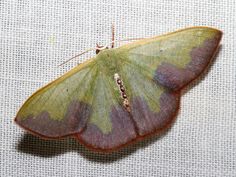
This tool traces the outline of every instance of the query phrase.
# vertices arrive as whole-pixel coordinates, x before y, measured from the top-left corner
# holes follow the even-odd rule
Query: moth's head
[[[97,55],[100,51],[105,50],[110,48],[107,46],[101,46],[98,44],[96,44],[96,53]]]

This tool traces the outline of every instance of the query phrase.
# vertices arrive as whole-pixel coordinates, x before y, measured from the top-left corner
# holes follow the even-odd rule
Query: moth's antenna
[[[65,64],[73,59],[82,55],[90,51],[95,50],[97,49],[95,48],[91,48],[87,50],[77,55],[76,55],[73,57],[67,60],[61,64],[57,66],[59,67]]]
[[[111,42],[107,45],[102,47],[102,46],[97,45],[97,46],[96,48],[92,48],[88,49],[85,51],[77,55],[76,55],[73,57],[67,60],[61,64],[57,66],[59,67],[67,63],[73,59],[82,55],[88,52],[94,50],[98,50],[100,51],[108,48],[106,47],[111,44],[112,48],[114,48],[114,44],[117,42],[130,41],[135,40],[139,40],[144,39],[146,38],[131,38],[119,40],[114,40],[114,35],[111,36],[113,36],[112,38],[112,42]]]
[[[114,48],[115,34],[115,28],[113,23],[112,26],[112,37],[111,48]]]

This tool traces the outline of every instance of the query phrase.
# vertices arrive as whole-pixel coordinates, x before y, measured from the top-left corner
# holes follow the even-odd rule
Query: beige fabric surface
[[[145,0],[132,1],[118,0],[93,0],[89,1],[81,0],[27,0],[23,1],[11,0],[0,0],[0,176],[108,176],[187,176],[207,177],[212,176],[236,176],[236,36],[236,0],[208,0],[202,1],[188,0],[165,1]],[[103,155],[90,152],[73,139],[67,139],[63,141],[46,141],[30,135],[14,124],[13,119],[21,105],[34,91],[67,71],[78,63],[84,61],[94,55],[93,51],[59,68],[57,66],[67,59],[86,49],[94,47],[96,43],[105,44],[111,40],[111,23],[115,23],[116,33],[116,39],[121,39],[137,37],[147,37],[164,33],[191,26],[209,26],[217,28],[224,32],[221,48],[207,72],[202,77],[185,89],[181,102],[181,109],[175,122],[171,129],[162,136],[150,138],[135,145],[109,155]]]

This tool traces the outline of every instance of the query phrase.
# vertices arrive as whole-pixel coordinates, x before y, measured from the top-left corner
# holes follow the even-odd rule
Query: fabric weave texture
[[[1,0],[0,5],[0,176],[85,176],[149,176],[156,176],[167,177],[171,176],[222,177],[236,177],[236,49],[236,1],[232,0],[202,1],[188,0],[178,0],[174,1],[166,0],[133,0],[129,1],[121,0],[93,0],[89,1],[81,0],[27,0],[23,1],[11,0]],[[111,41],[111,23],[115,25],[115,39],[139,38],[159,35],[192,26],[207,26],[214,27],[223,31],[223,37],[220,48],[214,60],[207,71],[199,78],[184,90],[181,101],[181,108],[174,124],[166,133],[159,137],[155,136],[111,154],[99,154],[89,151],[72,138],[57,141],[43,140],[28,134],[15,124],[13,120],[19,108],[30,95],[38,89],[78,64],[95,55],[95,51],[89,52],[61,67],[57,65],[87,49],[96,46],[96,43],[103,45]],[[115,45],[122,45],[122,42]]]

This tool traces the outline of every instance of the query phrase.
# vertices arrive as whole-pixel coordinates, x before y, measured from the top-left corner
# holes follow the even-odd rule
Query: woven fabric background
[[[136,1],[114,0],[93,0],[89,1],[83,0],[27,0],[23,1],[15,0],[0,0],[0,7],[0,155],[0,176],[108,176],[192,176],[202,177],[219,176],[236,176],[236,26],[236,0],[207,0],[203,1],[189,0],[140,0]],[[183,93],[181,104],[181,108],[176,121],[170,130],[160,137],[153,137],[118,152],[107,155],[103,155],[90,152],[77,142],[70,138],[59,141],[46,141],[30,135],[14,124],[13,119],[23,102],[35,91],[39,88],[68,70],[77,64],[95,55],[93,51],[61,67],[56,67],[67,59],[89,48],[94,47],[96,43],[105,44],[111,41],[111,23],[115,23],[116,39],[122,39],[136,37],[147,37],[161,34],[190,26],[209,26],[217,28],[224,32],[221,48],[205,75],[189,86]]]

